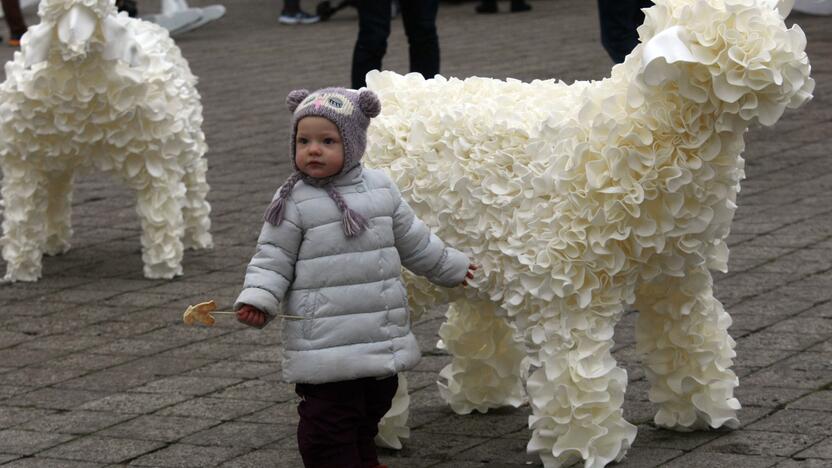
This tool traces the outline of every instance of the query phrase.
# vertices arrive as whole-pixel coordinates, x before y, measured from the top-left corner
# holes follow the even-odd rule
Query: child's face
[[[310,177],[319,178],[329,177],[338,174],[344,165],[344,148],[342,139],[336,125],[324,117],[310,116],[301,119],[298,123],[295,144],[295,162],[299,170]]]

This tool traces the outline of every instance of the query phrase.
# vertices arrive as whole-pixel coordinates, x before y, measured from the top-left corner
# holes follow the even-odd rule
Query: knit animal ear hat
[[[366,148],[366,133],[371,119],[379,114],[381,107],[379,99],[374,92],[364,89],[358,91],[344,88],[325,88],[312,93],[305,89],[290,91],[286,100],[289,110],[293,113],[291,121],[292,127],[290,144],[292,161],[295,171],[282,186],[278,195],[266,211],[264,217],[266,221],[276,226],[282,222],[285,203],[296,183],[301,180],[311,185],[323,187],[341,210],[344,232],[349,237],[356,236],[367,227],[367,219],[349,208],[343,198],[333,185],[333,181],[340,175],[358,166]],[[338,128],[344,148],[344,165],[339,173],[327,178],[317,179],[309,176],[299,171],[295,159],[295,143],[298,123],[302,118],[311,116],[323,117],[331,121]]]

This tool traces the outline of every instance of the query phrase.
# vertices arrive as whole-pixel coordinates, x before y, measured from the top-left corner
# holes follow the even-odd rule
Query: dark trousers
[[[19,0],[2,0],[2,6],[6,22],[8,26],[11,36],[18,38],[26,32],[27,28],[21,10]]]
[[[386,52],[391,23],[391,0],[358,0],[359,24],[359,32],[354,51],[352,66],[351,81],[352,88],[357,89],[366,85],[365,76],[370,70],[381,69],[383,58]],[[436,22],[439,0],[400,0],[400,9],[409,46],[410,71],[420,73],[428,79],[439,73],[440,53]]]
[[[296,384],[296,392],[302,399],[298,407],[300,418],[297,435],[299,448],[305,468],[373,468],[379,464],[374,439],[378,431],[378,423],[390,408],[398,386],[398,376],[393,376],[385,379],[365,378],[354,380],[321,384]]]
[[[627,55],[638,45],[638,35],[636,29],[644,22],[644,15],[641,9],[650,7],[654,4],[649,0],[598,0],[598,7],[599,13],[602,45],[615,63],[622,63]]]

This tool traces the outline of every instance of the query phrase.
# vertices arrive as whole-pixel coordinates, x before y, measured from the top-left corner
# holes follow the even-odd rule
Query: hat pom
[[[377,95],[372,90],[364,89],[360,91],[358,102],[359,107],[364,114],[369,118],[373,118],[380,114],[381,108],[381,104]]]
[[[299,89],[291,91],[287,96],[286,103],[288,108],[290,112],[294,112],[302,101],[311,93],[306,89]]]

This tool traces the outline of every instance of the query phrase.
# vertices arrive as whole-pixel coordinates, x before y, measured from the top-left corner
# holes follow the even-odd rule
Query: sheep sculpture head
[[[84,60],[89,53],[98,50],[106,60],[120,59],[134,65],[139,50],[136,40],[125,25],[128,20],[126,14],[119,15],[113,0],[41,0],[38,12],[42,22],[28,30],[22,43],[26,56],[26,66],[32,66],[48,59],[50,51],[54,48],[64,62]]]
[[[442,301],[452,301],[439,345],[453,354],[453,361],[441,371],[440,394],[458,413],[531,403],[529,451],[539,454],[546,467],[561,466],[579,458],[596,468],[622,458],[635,438],[636,428],[622,417],[622,405],[628,376],[612,357],[614,326],[630,305],[639,311],[635,344],[651,386],[649,397],[658,407],[655,424],[677,430],[738,425],[739,402],[732,395],[739,381],[731,369],[735,344],[726,330],[732,321],[713,294],[710,270],[727,270],[728,250],[726,245],[743,170],[743,134],[753,122],[772,126],[785,111],[809,100],[814,86],[801,28],[783,23],[791,3],[766,0],[655,0],[639,30],[641,44],[605,80],[567,84],[551,80],[527,83],[474,77],[461,80],[371,71],[366,82],[380,97],[383,110],[370,127],[366,164],[386,169],[420,218],[433,227],[446,242],[466,252],[482,266],[470,289],[443,292],[412,276],[408,286],[414,312]]]

